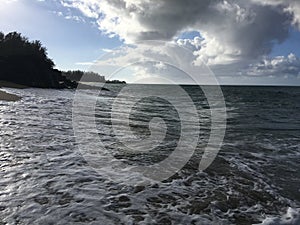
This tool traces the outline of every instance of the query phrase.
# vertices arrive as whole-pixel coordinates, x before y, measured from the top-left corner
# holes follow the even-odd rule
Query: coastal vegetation
[[[71,71],[63,72],[63,74],[66,78],[72,80],[72,81],[93,82],[102,82],[102,83],[106,82],[105,77],[97,73],[93,72],[86,72],[78,70],[74,70],[76,71]]]
[[[54,68],[55,64],[47,55],[47,49],[42,45],[40,41],[30,41],[19,33],[15,32],[9,33],[5,35],[0,31],[0,80],[17,84],[26,86],[44,88],[75,88],[77,84],[63,76],[61,72]]]
[[[68,79],[72,81],[91,82],[109,83],[118,84],[126,84],[126,82],[125,81],[115,80],[107,80],[106,81],[105,76],[99,74],[91,71],[85,72],[86,71],[74,70],[76,71],[71,71],[63,72],[62,74]]]
[[[50,88],[55,88],[59,89],[66,88],[76,88],[84,74],[84,81],[89,82],[106,82],[105,77],[93,72],[73,71],[69,71],[65,72],[55,69],[55,65],[52,59],[49,58],[47,54],[47,49],[43,46],[41,42],[37,40],[33,41],[29,41],[28,39],[17,32],[12,32],[5,35],[4,33],[0,32],[0,79],[1,83],[9,84],[14,87],[20,85],[27,87]]]

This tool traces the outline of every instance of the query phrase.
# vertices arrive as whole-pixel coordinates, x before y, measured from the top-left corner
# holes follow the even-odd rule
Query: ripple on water
[[[299,152],[299,137],[296,130],[284,131],[264,131],[252,129],[248,122],[241,119],[241,107],[251,107],[254,105],[240,104],[236,98],[232,97],[229,126],[224,145],[217,159],[207,171],[201,173],[197,170],[203,147],[207,138],[203,135],[201,143],[192,160],[178,173],[166,181],[144,185],[130,186],[126,184],[126,178],[120,183],[113,182],[103,174],[96,173],[83,158],[77,147],[72,126],[72,105],[73,91],[62,91],[35,89],[9,90],[24,97],[18,102],[10,103],[0,102],[0,177],[0,221],[5,224],[165,224],[299,224],[299,188],[296,190],[292,187],[299,187],[299,163],[295,157]],[[109,108],[113,97],[100,98],[107,103],[100,105],[97,113],[99,132],[104,143],[126,160],[130,160],[123,152],[119,152],[111,131]],[[147,123],[149,115],[144,118],[142,114],[137,113],[140,124],[133,124],[137,130],[142,131]],[[209,122],[207,112],[202,112],[204,116],[202,131],[207,134]],[[170,138],[176,139],[176,133],[169,132]],[[241,124],[235,127],[237,117]],[[150,161],[151,155],[142,155]],[[170,120],[176,120],[175,113]],[[254,117],[260,121],[263,117]],[[168,155],[168,147],[164,153]],[[245,123],[250,129],[246,130]],[[287,122],[286,118],[280,122]],[[287,182],[288,176],[291,182]],[[288,159],[289,167],[286,163]]]

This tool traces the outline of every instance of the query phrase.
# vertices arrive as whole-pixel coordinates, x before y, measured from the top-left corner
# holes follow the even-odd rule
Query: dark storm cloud
[[[97,21],[100,30],[109,35],[114,36],[118,36],[127,43],[132,43],[143,40],[173,40],[180,36],[181,33],[188,31],[198,31],[201,35],[201,42],[197,41],[197,45],[193,50],[196,57],[195,61],[200,60],[210,65],[220,65],[235,64],[241,61],[243,65],[248,60],[258,59],[269,54],[276,43],[281,43],[288,38],[291,26],[298,28],[299,21],[300,7],[299,1],[293,0],[261,0],[263,1],[253,0],[246,1],[238,0],[165,0],[71,0],[61,0],[65,6],[79,9],[85,15]],[[189,44],[189,49],[195,42],[179,40],[180,45]]]

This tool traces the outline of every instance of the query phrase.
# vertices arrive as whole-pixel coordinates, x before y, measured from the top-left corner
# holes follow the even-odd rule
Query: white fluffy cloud
[[[273,58],[265,58],[259,62],[254,65],[251,65],[249,69],[246,73],[248,74],[246,75],[257,76],[267,75],[270,76],[274,76],[278,75],[283,76],[296,76],[296,77],[300,76],[300,58],[299,58],[293,54],[289,54],[287,57],[281,56],[280,56]]]
[[[118,36],[127,43],[132,43],[143,40],[176,40],[179,35],[186,31],[197,31],[202,35],[192,40],[182,39],[176,41],[179,45],[184,46],[194,51],[195,59],[195,63],[202,61],[212,66],[219,65],[237,64],[239,61],[243,65],[247,62],[266,56],[271,52],[275,43],[281,43],[288,37],[290,27],[293,26],[300,29],[300,4],[299,0],[251,0],[247,1],[241,0],[159,0],[60,0],[63,6],[79,9],[85,16],[96,21],[100,30],[105,33],[112,36]]]

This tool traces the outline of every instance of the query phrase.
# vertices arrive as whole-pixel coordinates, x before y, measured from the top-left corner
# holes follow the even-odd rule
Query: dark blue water
[[[198,167],[204,148],[208,141],[211,122],[209,106],[201,90],[192,86],[182,86],[191,97],[199,114],[200,127],[199,142],[193,156],[181,170],[165,181],[136,186],[126,183],[126,177],[115,180],[107,176],[109,167],[103,168],[102,173],[93,169],[80,150],[73,128],[72,119],[72,111],[74,92],[69,90],[61,91],[56,90],[28,89],[23,90],[5,89],[9,92],[23,96],[22,100],[14,103],[0,101],[0,153],[1,157],[0,176],[0,224],[300,224],[300,113],[300,87],[222,87],[227,108],[227,120],[226,133],[222,147],[216,159],[210,167],[203,172],[199,172]],[[169,157],[176,146],[180,137],[180,116],[169,102],[154,96],[139,101],[132,110],[130,116],[130,129],[138,138],[150,136],[149,123],[153,117],[161,117],[167,126],[166,136],[160,144],[150,152],[140,153],[128,152],[113,132],[111,113],[112,105],[121,86],[112,86],[108,87],[116,92],[102,93],[97,101],[96,115],[97,135],[116,160],[122,160],[127,166],[151,165]],[[123,104],[129,104],[132,100],[132,96],[123,96]],[[151,85],[139,85],[140,90],[152,89]],[[165,92],[169,88],[161,84],[159,92]],[[86,97],[90,98],[91,91],[86,91]],[[180,96],[174,95],[174,99],[180,100]],[[85,112],[83,118],[91,112]],[[121,106],[119,113],[123,114]],[[96,148],[92,151],[102,151]]]

